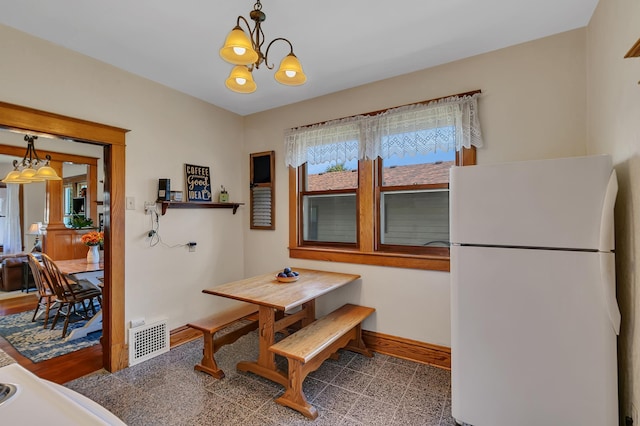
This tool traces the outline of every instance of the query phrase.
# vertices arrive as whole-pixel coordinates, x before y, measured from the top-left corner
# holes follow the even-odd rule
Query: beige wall
[[[191,320],[227,303],[216,298],[203,296],[201,289],[242,277],[244,260],[242,235],[243,223],[241,214],[232,215],[230,210],[170,210],[160,218],[160,234],[164,243],[151,248],[146,234],[152,225],[150,216],[145,216],[143,209],[144,201],[156,201],[158,178],[170,178],[174,189],[184,189],[184,163],[210,166],[215,189],[222,183],[229,189],[232,198],[240,197],[248,177],[240,172],[239,164],[244,161],[242,117],[87,57],[0,25],[0,101],[26,106],[129,129],[126,139],[126,196],[135,198],[135,210],[126,210],[126,266],[125,284],[126,298],[125,321],[144,317],[148,321],[161,317],[168,317],[170,329],[181,326]],[[189,242],[197,241],[196,253],[191,253],[184,247],[168,247]],[[38,147],[45,149],[46,140],[40,138]]]
[[[601,0],[592,18],[587,31],[588,153],[607,153],[612,154],[619,181],[619,190],[616,207],[617,294],[622,316],[622,322],[619,340],[619,371],[621,410],[621,417],[633,415],[634,424],[640,423],[638,412],[640,408],[640,316],[640,294],[637,277],[640,273],[640,240],[635,235],[640,226],[639,206],[640,198],[640,87],[640,58],[623,59],[624,55],[640,37],[640,2],[633,0]]]
[[[324,311],[348,302],[374,306],[377,312],[364,324],[365,328],[383,333],[446,346],[450,345],[449,273],[288,259],[288,190],[287,171],[283,162],[283,129],[477,89],[482,89],[480,117],[486,146],[478,151],[478,162],[483,163],[583,155],[586,151],[585,138],[586,95],[585,84],[585,29],[580,29],[395,78],[390,79],[246,117],[245,134],[244,173],[248,175],[248,153],[276,150],[276,231],[251,231],[245,228],[245,274],[249,275],[289,265],[329,269],[361,274],[362,281],[321,299],[319,310]],[[244,199],[249,199],[248,186],[244,191]]]

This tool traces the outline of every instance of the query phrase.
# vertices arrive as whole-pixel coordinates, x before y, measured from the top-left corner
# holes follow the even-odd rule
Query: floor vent
[[[170,347],[170,339],[168,326],[166,320],[156,322],[129,329],[129,366],[132,366],[152,358],[156,356],[169,351]]]

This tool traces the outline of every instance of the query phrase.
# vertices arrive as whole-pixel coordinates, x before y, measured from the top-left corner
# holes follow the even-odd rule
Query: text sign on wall
[[[185,164],[186,187],[187,193],[187,200],[191,202],[193,201],[210,202],[212,201],[210,171],[209,167],[200,166]]]

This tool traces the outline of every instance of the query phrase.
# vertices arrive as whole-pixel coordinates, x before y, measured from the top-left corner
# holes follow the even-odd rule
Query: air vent
[[[162,320],[151,324],[146,324],[142,326],[129,329],[129,367],[145,361],[161,354],[169,351],[170,347],[170,341],[168,325],[166,320]]]

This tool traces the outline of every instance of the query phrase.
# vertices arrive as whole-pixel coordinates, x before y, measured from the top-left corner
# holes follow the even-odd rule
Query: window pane
[[[416,185],[440,183],[448,183],[449,179],[449,169],[455,164],[455,150],[450,150],[452,151],[432,153],[424,155],[406,156],[404,158],[392,157],[388,159],[381,160],[383,163],[383,181],[382,186],[397,186]]]
[[[385,192],[381,194],[381,244],[429,247],[449,247],[449,193],[447,189],[442,190]]]
[[[307,177],[306,182],[307,186],[306,191],[321,191],[343,189],[355,189],[358,185],[358,164],[356,160],[341,163],[333,162],[329,162],[313,165],[306,165]]]
[[[303,218],[304,230],[303,239],[306,241],[356,243],[356,198],[355,194],[338,194],[334,195],[303,196]]]

